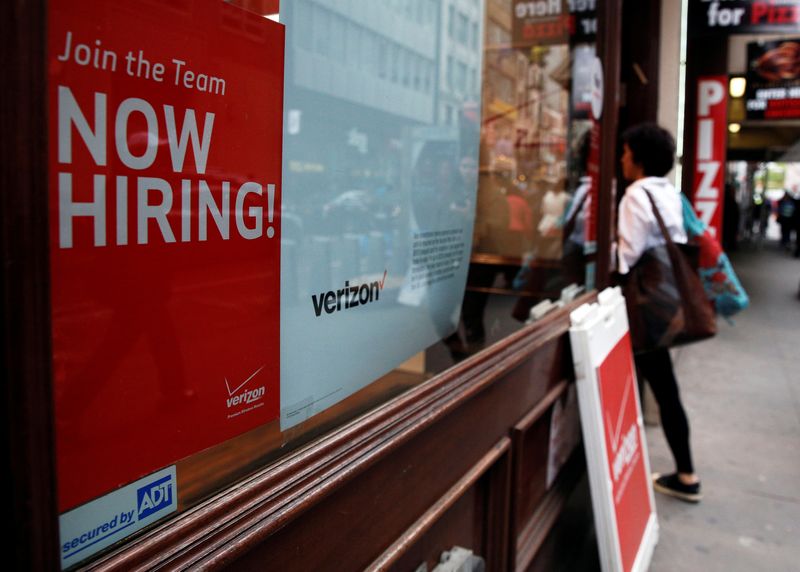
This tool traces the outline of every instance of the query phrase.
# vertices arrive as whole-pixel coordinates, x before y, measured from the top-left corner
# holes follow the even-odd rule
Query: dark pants
[[[678,472],[685,473],[694,473],[689,441],[689,429],[688,420],[681,402],[677,382],[674,373],[669,352],[666,348],[635,356],[635,361],[639,375],[649,382],[659,407],[661,420],[664,433],[675,460]]]
[[[796,219],[794,224],[795,236],[795,242],[794,257],[800,257],[800,217],[795,217]]]
[[[787,247],[790,246],[793,226],[790,220],[779,220],[781,231],[781,238],[780,242],[781,246]]]

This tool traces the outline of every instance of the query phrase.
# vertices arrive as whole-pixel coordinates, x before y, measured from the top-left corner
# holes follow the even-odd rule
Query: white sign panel
[[[618,288],[604,290],[598,297],[598,303],[584,305],[572,312],[570,333],[580,411],[601,562],[604,572],[639,572],[647,570],[658,538],[658,525],[650,476],[650,471],[624,299]]]

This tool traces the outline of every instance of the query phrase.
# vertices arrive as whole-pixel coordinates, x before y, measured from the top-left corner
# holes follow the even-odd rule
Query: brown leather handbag
[[[698,258],[692,254],[693,245],[677,245],[671,238],[650,192],[645,189],[665,243],[645,251],[639,260],[631,269],[623,287],[629,321],[632,345],[635,352],[640,353],[659,348],[667,348],[705,339],[714,336],[717,330],[714,310],[707,297],[693,261]]]

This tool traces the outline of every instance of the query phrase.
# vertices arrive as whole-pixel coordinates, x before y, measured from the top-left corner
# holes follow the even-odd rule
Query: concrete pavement
[[[778,250],[776,245],[768,243],[760,250],[745,246],[732,257],[738,273],[751,298],[751,307],[737,318],[733,327],[721,321],[719,334],[711,340],[677,350],[673,356],[692,431],[691,440],[696,467],[702,479],[704,499],[699,505],[691,505],[656,493],[661,533],[650,570],[657,572],[706,571],[800,571],[800,300],[797,296],[800,279],[800,261]],[[653,471],[672,472],[675,467],[659,426],[646,429]]]

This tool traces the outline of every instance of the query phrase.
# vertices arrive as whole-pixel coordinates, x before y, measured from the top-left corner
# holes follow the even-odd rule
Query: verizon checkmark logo
[[[239,386],[232,390],[231,389],[228,381],[225,377],[225,382],[228,393],[230,397],[237,392],[260,372],[264,369],[265,365],[259,368],[255,371],[243,382]]]
[[[263,365],[256,370],[246,379],[232,390],[227,378],[224,379],[228,395],[226,402],[228,408],[244,404],[249,404],[259,400],[265,395],[265,387],[263,386],[253,389],[248,389],[240,393],[241,390],[263,370],[266,365]]]

